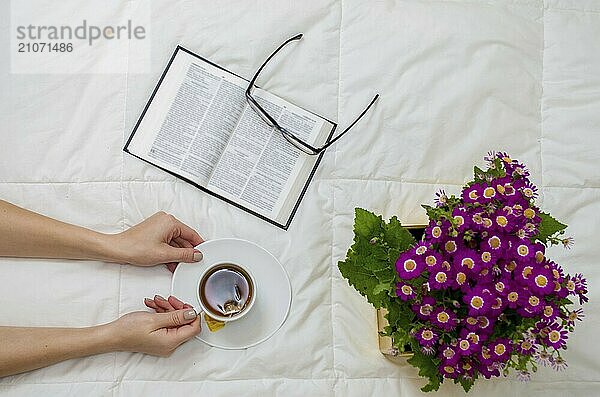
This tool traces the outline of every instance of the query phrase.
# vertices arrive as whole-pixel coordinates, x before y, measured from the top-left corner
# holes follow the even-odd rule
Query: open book
[[[283,228],[287,229],[322,156],[307,155],[285,140],[282,134],[264,122],[246,102],[245,91],[249,82],[178,45],[125,146],[125,151],[186,181],[203,190]],[[333,136],[336,124],[257,87],[253,94],[264,108],[284,127],[313,146],[322,146]]]

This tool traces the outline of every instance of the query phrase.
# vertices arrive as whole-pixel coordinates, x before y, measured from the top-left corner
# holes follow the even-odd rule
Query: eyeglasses
[[[275,50],[265,61],[259,68],[254,76],[251,80],[245,94],[248,103],[264,122],[279,131],[288,142],[301,151],[309,155],[317,155],[321,153],[336,142],[352,128],[360,120],[379,98],[379,94],[376,94],[368,105],[356,119],[343,131],[334,138],[329,141],[321,147],[314,147],[300,138],[296,135],[278,123],[258,102],[252,94],[255,87],[255,83],[260,73],[267,64],[284,46],[293,41],[299,40],[303,37],[302,33],[288,39]]]

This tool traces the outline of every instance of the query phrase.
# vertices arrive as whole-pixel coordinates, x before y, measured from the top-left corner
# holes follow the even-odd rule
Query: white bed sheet
[[[359,205],[412,224],[426,220],[419,203],[430,202],[438,187],[455,194],[470,175],[473,166],[489,149],[502,149],[528,164],[541,191],[542,206],[569,224],[577,245],[569,252],[553,248],[550,254],[570,272],[584,272],[592,285],[586,318],[570,340],[567,371],[557,373],[544,368],[526,385],[511,378],[478,382],[471,395],[504,396],[594,396],[600,379],[600,345],[593,342],[600,324],[599,259],[600,167],[600,0],[399,1],[236,1],[230,2],[152,1],[150,74],[11,75],[8,49],[10,2],[3,1],[0,8],[0,121],[0,197],[38,212],[102,231],[117,232],[162,209],[172,213],[208,238],[233,237],[251,239],[277,255],[290,275],[294,300],[287,323],[271,340],[247,351],[223,351],[192,340],[166,359],[122,352],[80,359],[0,380],[0,394],[11,395],[260,395],[321,396],[418,395],[421,384],[413,367],[393,365],[378,352],[374,311],[341,277],[336,266],[351,242],[353,208]],[[123,153],[121,149],[176,44],[183,45],[247,78],[278,43],[299,31],[306,37],[264,73],[264,88],[346,126],[376,91],[382,95],[376,108],[357,129],[329,150],[288,232],[283,231],[202,192]],[[0,259],[0,322],[5,325],[85,326],[109,321],[124,313],[143,308],[142,297],[169,293],[170,273],[164,268],[145,269],[95,262]],[[463,395],[451,382],[443,386],[439,395]],[[101,2],[82,2],[80,6],[92,12]]]

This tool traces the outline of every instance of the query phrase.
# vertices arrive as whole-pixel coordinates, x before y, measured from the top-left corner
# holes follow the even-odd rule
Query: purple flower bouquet
[[[560,243],[569,249],[574,239],[563,236],[566,226],[540,210],[535,204],[537,189],[528,179],[529,173],[524,165],[503,153],[490,153],[485,159],[489,165],[485,171],[475,166],[474,179],[463,188],[460,197],[448,196],[442,191],[437,194],[435,207],[423,205],[430,219],[422,240],[417,242],[395,217],[388,222],[370,212],[357,208],[354,228],[355,238],[345,260],[338,263],[342,275],[377,308],[386,308],[389,325],[383,330],[400,352],[413,351],[413,356],[407,361],[419,369],[419,374],[429,380],[423,391],[437,390],[444,380],[451,378],[468,392],[477,378],[507,376],[512,367],[521,380],[528,380],[539,364],[561,369],[568,366],[561,354],[576,323],[583,318],[582,310],[573,308],[573,298],[578,298],[580,305],[587,301],[587,282],[581,274],[568,275],[559,264],[546,257],[546,247]]]

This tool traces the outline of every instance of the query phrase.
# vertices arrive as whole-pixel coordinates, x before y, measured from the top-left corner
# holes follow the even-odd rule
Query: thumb
[[[187,263],[198,262],[202,260],[203,254],[199,250],[192,248],[179,248],[173,247],[169,245],[164,245],[163,260],[165,263],[176,262],[183,262]]]
[[[179,327],[191,323],[196,319],[198,315],[194,309],[181,309],[183,310],[170,311],[172,312],[158,313],[154,314],[155,319],[155,323],[158,328],[168,328]]]

